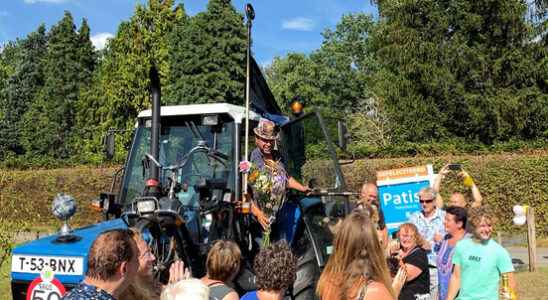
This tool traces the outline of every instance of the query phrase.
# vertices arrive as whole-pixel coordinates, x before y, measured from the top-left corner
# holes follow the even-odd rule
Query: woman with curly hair
[[[240,300],[282,300],[286,290],[292,285],[296,277],[296,269],[297,259],[291,251],[288,245],[285,241],[280,241],[260,250],[255,258],[253,267],[256,275],[256,283],[257,291],[246,293]]]
[[[384,300],[394,300],[394,293],[391,286],[391,280],[383,251],[374,225],[367,211],[355,210],[345,218],[335,234],[333,251],[319,280],[316,292],[318,293],[321,299],[328,300],[369,300],[373,299]]]
[[[422,247],[427,243],[421,236],[416,226],[411,223],[405,223],[400,226],[398,236],[400,243],[400,250],[398,251],[398,255],[402,262],[402,267],[405,271],[406,275],[406,280],[402,288],[398,298],[400,300],[430,299],[430,277],[427,253]]]
[[[228,286],[227,283],[233,281],[240,269],[241,259],[241,251],[237,244],[231,241],[225,240],[219,240],[214,243],[207,256],[206,265],[207,273],[205,277],[201,279],[210,289],[209,300],[238,300],[239,298],[235,290]]]

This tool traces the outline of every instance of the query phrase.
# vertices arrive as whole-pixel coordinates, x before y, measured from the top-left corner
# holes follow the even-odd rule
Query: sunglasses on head
[[[435,200],[433,199],[428,199],[422,200],[424,199],[419,199],[419,202],[422,203],[431,203]]]

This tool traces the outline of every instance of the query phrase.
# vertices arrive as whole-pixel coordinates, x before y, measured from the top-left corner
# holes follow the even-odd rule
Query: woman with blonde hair
[[[185,279],[169,285],[164,289],[161,295],[161,300],[185,300],[189,299],[196,300],[208,300],[210,291],[208,287],[201,280],[193,278]]]
[[[318,282],[317,292],[322,300],[369,300],[373,299],[384,300],[394,300],[394,293],[391,286],[391,281],[383,249],[381,247],[377,233],[369,214],[365,211],[355,210],[345,218],[335,234],[333,251]]]
[[[430,299],[430,280],[429,265],[427,256],[427,252],[423,248],[427,243],[421,236],[416,226],[411,223],[405,223],[400,226],[398,236],[400,244],[400,248],[397,254],[401,261],[402,268],[405,272],[406,278],[398,298],[400,300]]]
[[[238,300],[239,298],[235,290],[230,287],[227,283],[232,282],[239,272],[241,261],[241,251],[237,244],[228,240],[219,240],[214,243],[207,256],[206,265],[207,273],[205,277],[201,279],[203,283],[207,285],[210,289],[210,300]]]

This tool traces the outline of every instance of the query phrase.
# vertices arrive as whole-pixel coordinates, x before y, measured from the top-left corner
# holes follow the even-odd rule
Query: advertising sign
[[[384,214],[386,223],[389,233],[396,231],[399,226],[407,221],[410,214],[420,210],[420,206],[418,192],[423,188],[432,186],[434,178],[432,165],[424,165],[415,167],[377,171],[377,184],[379,191],[379,201]]]

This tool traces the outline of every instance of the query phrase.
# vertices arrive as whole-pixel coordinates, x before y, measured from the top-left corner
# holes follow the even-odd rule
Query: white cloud
[[[114,35],[110,33],[106,32],[102,32],[104,33],[99,33],[90,37],[92,43],[97,50],[101,50],[103,49],[110,38],[114,37]]]
[[[306,31],[310,31],[314,29],[315,23],[312,19],[302,17],[299,17],[288,20],[284,20],[282,23],[282,28],[285,29],[289,30]]]
[[[71,1],[72,0],[24,0],[24,3],[31,4],[39,3],[40,2],[47,3],[58,4]]]

